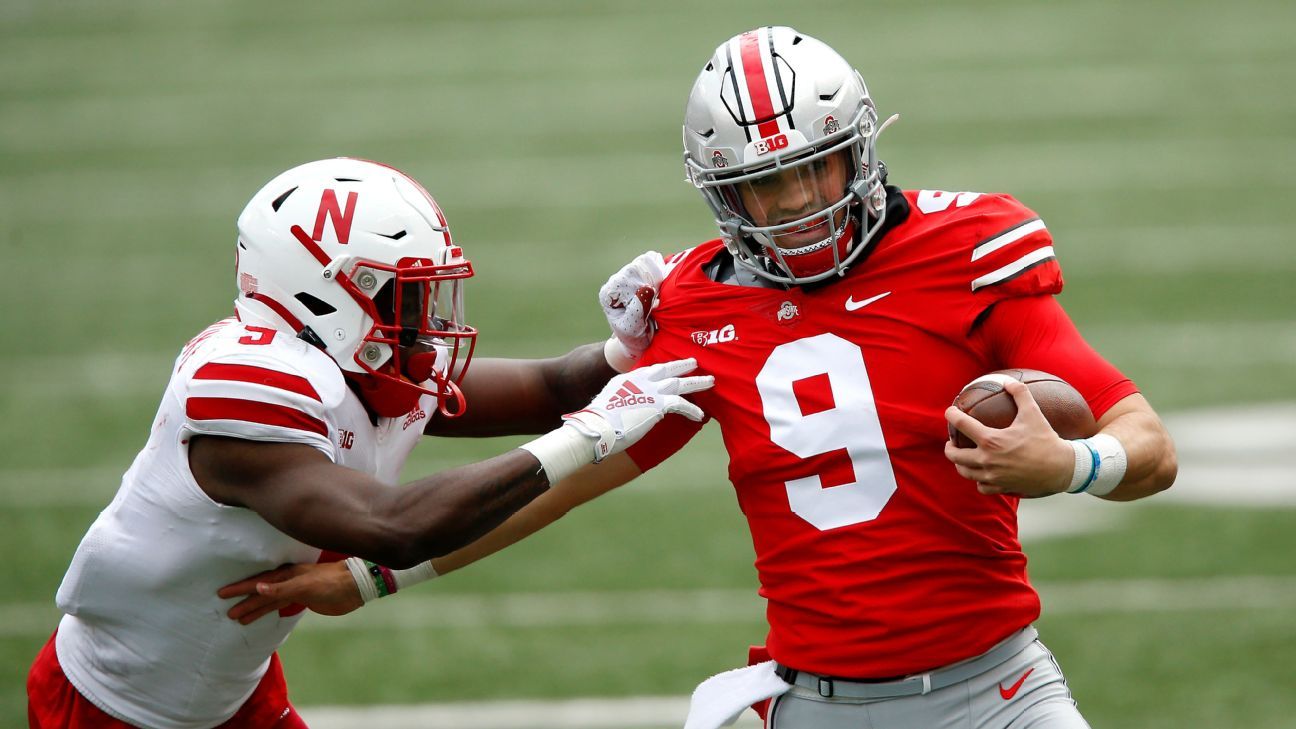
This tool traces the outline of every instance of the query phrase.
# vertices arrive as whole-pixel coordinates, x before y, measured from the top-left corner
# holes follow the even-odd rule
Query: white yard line
[[[374,604],[338,619],[310,615],[297,629],[306,632],[371,631],[423,629],[454,630],[481,628],[539,629],[627,625],[701,625],[763,622],[764,603],[752,589],[703,589],[477,594],[439,594],[433,589]],[[1219,577],[1172,579],[1155,578],[1042,582],[1036,584],[1048,615],[1076,615],[1174,611],[1296,609],[1296,576],[1227,576]],[[0,605],[0,637],[34,636],[51,632],[59,616],[51,601]]]
[[[425,729],[429,727],[453,727],[457,729],[653,729],[682,726],[688,711],[689,697],[631,697],[620,699],[578,699],[535,701],[506,701],[358,707],[319,706],[300,709],[302,716],[313,729],[352,729],[363,726],[387,729]],[[753,712],[746,710],[734,726],[740,729],[755,729],[763,725]]]

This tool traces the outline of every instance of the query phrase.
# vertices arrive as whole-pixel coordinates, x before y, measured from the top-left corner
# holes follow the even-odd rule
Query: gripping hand
[[[668,413],[676,413],[695,421],[701,421],[705,415],[698,406],[684,399],[683,395],[708,389],[714,385],[714,377],[709,375],[681,377],[696,368],[696,360],[691,358],[657,364],[614,377],[586,408],[564,416],[564,428],[573,428],[583,435],[594,438],[594,462],[598,462],[609,456],[622,451],[639,440]]]
[[[605,350],[609,363],[620,372],[628,371],[647,348],[655,331],[649,315],[657,302],[657,293],[665,273],[665,263],[660,253],[650,251],[639,256],[608,279],[599,292],[599,301],[613,334]]]

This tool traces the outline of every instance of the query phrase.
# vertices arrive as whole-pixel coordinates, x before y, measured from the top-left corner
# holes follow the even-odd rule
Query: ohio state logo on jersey
[[[706,331],[696,331],[692,333],[691,338],[695,343],[705,347],[711,345],[733,341],[737,339],[734,324],[728,324],[718,329]]]
[[[784,301],[781,305],[777,313],[776,317],[778,321],[789,321],[796,317],[800,314],[799,307],[790,301]]]

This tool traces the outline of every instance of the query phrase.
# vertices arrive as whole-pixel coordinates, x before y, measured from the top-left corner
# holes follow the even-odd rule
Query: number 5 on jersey
[[[813,474],[785,482],[791,511],[821,531],[875,520],[897,489],[862,353],[857,345],[833,334],[823,334],[778,345],[772,352],[755,380],[773,443],[804,460],[835,451],[846,451],[853,474],[851,482],[824,488],[821,475]],[[818,387],[827,386],[826,409],[804,411],[796,386],[813,379]]]

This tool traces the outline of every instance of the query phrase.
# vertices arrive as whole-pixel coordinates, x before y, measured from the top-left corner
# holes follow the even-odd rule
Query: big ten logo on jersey
[[[758,156],[784,149],[789,146],[789,141],[786,134],[778,134],[767,138],[759,140],[754,143],[754,147]]]
[[[917,204],[922,213],[927,214],[945,211],[952,205],[958,208],[966,207],[980,197],[983,193],[973,192],[951,192],[935,190],[921,190],[917,197]]]
[[[311,237],[316,242],[322,242],[326,220],[331,222],[338,244],[348,244],[359,192],[352,191],[348,193],[346,199],[345,210],[340,206],[335,189],[328,188],[323,191]]]
[[[340,429],[338,433],[338,444],[341,449],[349,450],[353,447],[355,439],[355,433],[352,431],[344,429]]]
[[[718,329],[706,331],[696,331],[692,333],[692,338],[695,343],[704,347],[733,341],[737,339],[735,328],[733,324],[728,324]]]

